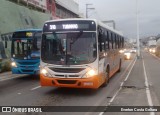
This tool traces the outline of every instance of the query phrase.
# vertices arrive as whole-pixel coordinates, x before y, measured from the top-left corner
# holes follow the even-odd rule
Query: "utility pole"
[[[136,0],[136,11],[137,25],[137,58],[141,57],[140,56],[140,51],[139,38],[139,17],[138,4],[138,0]]]
[[[89,5],[93,5],[91,4],[86,4],[86,18],[88,18],[88,10],[94,10],[96,8],[88,8]]]

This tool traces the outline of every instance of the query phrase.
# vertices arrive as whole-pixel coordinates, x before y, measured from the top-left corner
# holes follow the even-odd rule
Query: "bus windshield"
[[[27,38],[23,38],[17,37],[12,39],[12,47],[11,54],[12,52],[12,57],[18,59],[31,59],[40,58],[40,54],[41,38],[41,34],[42,36],[41,32],[36,32],[38,33],[33,33],[35,34],[31,37]],[[16,36],[15,34],[13,37]]]
[[[96,33],[94,32],[73,32],[67,33],[69,32],[62,33],[59,32],[55,33],[48,33],[43,35],[42,40],[42,49],[41,56],[43,61],[47,63],[50,63],[60,65],[72,65],[85,64],[93,62],[96,58],[97,57],[96,38]]]

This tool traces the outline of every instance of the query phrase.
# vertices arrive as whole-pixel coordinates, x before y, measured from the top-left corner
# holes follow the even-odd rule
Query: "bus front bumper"
[[[39,74],[39,68],[30,69],[16,68],[12,68],[12,74]]]
[[[55,78],[45,77],[44,75],[40,74],[40,78],[41,86],[49,86],[62,87],[77,88],[91,88],[96,89],[101,86],[102,82],[103,81],[99,78],[103,78],[99,76],[96,76],[88,78]]]

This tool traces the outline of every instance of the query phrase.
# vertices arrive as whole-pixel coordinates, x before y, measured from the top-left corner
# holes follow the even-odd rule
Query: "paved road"
[[[121,72],[114,75],[107,87],[101,88],[97,90],[83,89],[56,88],[54,87],[40,87],[39,82],[39,76],[15,75],[11,75],[11,73],[6,73],[0,74],[0,106],[26,106],[30,105],[35,106],[148,106],[151,104],[155,105],[159,105],[160,97],[160,83],[159,85],[160,78],[160,74],[158,71],[160,67],[160,60],[149,54],[145,52],[142,52],[142,58],[138,59],[127,60],[123,63]],[[155,114],[153,113],[137,113],[129,112],[131,113],[125,112],[114,113],[104,112],[98,112],[94,113],[90,112],[84,113],[86,112],[80,113],[69,112],[65,113],[55,113],[54,115],[58,114],[63,115],[61,114],[76,115],[74,114],[83,115],[93,115],[91,114],[100,115],[129,115],[136,115],[134,114],[144,115]],[[46,114],[53,114],[53,113],[43,113]],[[148,92],[150,93],[145,93]]]
[[[111,104],[111,106],[160,106],[159,102],[160,102],[160,79],[160,74],[159,70],[160,66],[160,59],[159,59],[152,55],[147,52],[142,51],[141,53],[141,57],[138,59],[137,60],[135,64],[131,70],[131,72],[129,75],[127,80],[123,82],[123,84],[116,96]],[[111,113],[107,112],[103,113],[101,111],[101,115],[124,115],[159,115],[160,113],[156,112],[123,112],[115,113],[117,112]]]

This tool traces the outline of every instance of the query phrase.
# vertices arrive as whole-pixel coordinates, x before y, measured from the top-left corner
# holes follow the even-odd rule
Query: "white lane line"
[[[32,91],[37,89],[42,87],[40,86],[36,86],[38,87],[35,87],[29,90],[33,90]]]
[[[143,64],[144,74],[145,80],[146,92],[148,103],[149,106],[153,106],[152,98],[151,95],[149,87],[148,78],[146,71],[145,64],[144,65],[144,61],[143,59]],[[155,112],[150,112],[150,115],[155,115]]]
[[[137,58],[136,58],[133,65],[132,66],[129,72],[124,81],[128,81],[127,80],[134,66],[136,61],[137,61]]]
[[[122,87],[124,83],[124,80],[120,85],[120,87]]]
[[[111,104],[121,89],[124,83],[125,82],[122,82],[119,89],[118,90],[114,95],[109,102],[109,104],[110,106],[110,102]],[[124,81],[126,81],[128,78],[134,66],[137,59],[138,58],[136,58],[131,68],[126,77]]]
[[[150,53],[150,54],[156,58],[156,59],[160,60],[160,58],[155,55]]]
[[[113,96],[110,100],[108,104],[105,106],[108,106],[113,102],[115,98],[118,94],[122,88],[123,84],[125,83],[123,82],[127,80],[134,66],[137,59],[138,58],[136,58],[130,70],[125,79],[121,84],[120,83],[120,87]],[[105,112],[100,112],[99,115],[103,115],[104,113]],[[132,61],[131,63],[128,65],[131,65]]]
[[[4,81],[13,79],[21,77],[24,77],[22,76],[18,76],[16,77],[7,78],[3,79],[5,78],[0,79],[0,81]]]

